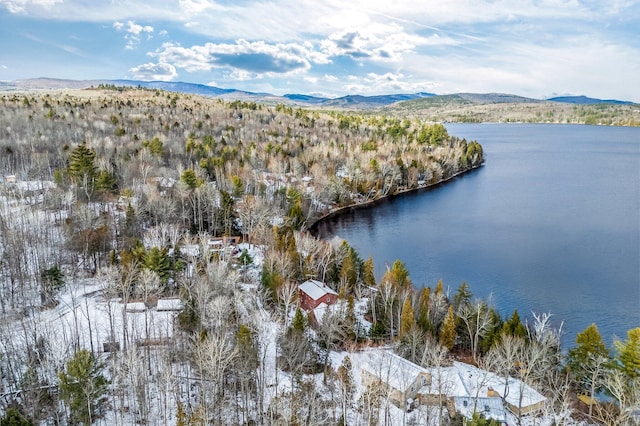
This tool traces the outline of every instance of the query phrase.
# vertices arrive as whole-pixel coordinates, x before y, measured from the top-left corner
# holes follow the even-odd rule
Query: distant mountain
[[[224,95],[229,93],[238,92],[236,89],[224,89],[212,86],[191,83],[177,82],[155,81],[122,80],[110,80],[106,83],[120,86],[141,87],[149,89],[156,89],[183,93],[203,95],[204,96],[213,96]]]
[[[421,92],[420,93],[410,94],[395,94],[370,96],[356,95],[349,95],[333,99],[329,99],[321,103],[323,106],[334,107],[342,107],[346,108],[353,107],[363,107],[367,106],[372,107],[377,107],[389,105],[398,102],[435,96],[434,94]]]
[[[591,98],[586,96],[562,96],[560,97],[553,97],[548,99],[549,101],[556,102],[576,104],[613,104],[628,105],[633,104],[633,102],[616,100],[604,100],[595,98]]]
[[[309,95],[299,94],[284,94],[283,97],[295,102],[301,102],[309,104],[320,104],[324,102],[329,100],[329,98],[317,97]]]
[[[444,107],[448,108],[503,104],[509,103],[514,104],[527,104],[540,103],[545,101],[508,94],[494,93],[479,94],[473,93],[457,93],[459,94],[437,95],[409,100],[385,107],[391,110],[400,109],[421,109],[437,107]]]
[[[5,91],[11,90],[84,89],[97,86],[101,84],[118,86],[139,87],[220,98],[227,100],[238,100],[268,103],[282,103],[303,106],[355,109],[402,108],[427,108],[436,106],[471,105],[484,105],[510,103],[514,104],[551,102],[577,104],[612,104],[629,105],[633,102],[614,100],[604,100],[582,96],[569,96],[555,97],[545,100],[533,99],[510,94],[496,93],[477,94],[473,93],[461,93],[444,95],[422,92],[410,94],[395,94],[368,96],[360,95],[351,95],[335,98],[320,97],[303,94],[287,94],[280,96],[267,93],[258,93],[232,89],[227,89],[201,84],[183,82],[149,81],[120,79],[110,80],[73,80],[46,78],[36,78],[11,81],[0,81],[0,90]]]

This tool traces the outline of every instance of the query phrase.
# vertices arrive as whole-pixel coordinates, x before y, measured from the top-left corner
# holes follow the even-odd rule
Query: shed
[[[339,294],[324,283],[316,280],[308,280],[298,286],[300,303],[301,307],[307,311],[312,311],[322,303],[330,305],[336,302],[338,295]]]

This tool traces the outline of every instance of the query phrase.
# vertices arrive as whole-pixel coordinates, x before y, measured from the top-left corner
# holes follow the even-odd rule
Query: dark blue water
[[[415,287],[434,286],[440,278],[453,294],[463,280],[469,284],[474,296],[490,299],[504,317],[517,308],[522,317],[531,318],[531,312],[551,312],[556,326],[563,322],[565,344],[571,345],[577,333],[595,321],[606,341],[611,343],[614,335],[625,339],[627,329],[640,326],[640,128],[628,128],[562,125],[496,124],[467,125],[450,123],[447,127],[450,134],[480,142],[484,147],[486,162],[485,166],[436,189],[400,196],[369,209],[356,210],[320,225],[319,235],[345,238],[356,248],[363,259],[373,255],[378,279],[394,260],[401,259],[408,267]]]

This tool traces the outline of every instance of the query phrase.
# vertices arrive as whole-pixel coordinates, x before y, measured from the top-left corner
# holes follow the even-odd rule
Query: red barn
[[[336,302],[338,294],[324,283],[314,280],[308,280],[299,285],[299,298],[301,307],[307,311],[310,311],[316,308],[319,304],[323,303],[330,305]]]

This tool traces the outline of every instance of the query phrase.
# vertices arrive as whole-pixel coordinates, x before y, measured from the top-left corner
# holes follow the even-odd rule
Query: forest
[[[0,358],[0,425],[131,424],[185,425],[270,424],[462,424],[463,419],[439,405],[402,409],[390,402],[389,388],[359,381],[362,355],[384,348],[424,368],[444,368],[459,359],[504,378],[515,378],[545,395],[545,406],[532,416],[517,409],[511,415],[516,424],[637,424],[640,395],[640,328],[629,330],[627,338],[607,347],[595,324],[578,334],[570,350],[560,347],[560,332],[543,312],[521,320],[517,311],[504,316],[488,302],[474,297],[465,282],[452,289],[440,281],[418,289],[401,259],[393,263],[381,279],[375,279],[373,259],[364,259],[345,241],[319,240],[307,231],[315,222],[339,210],[443,182],[484,164],[482,145],[449,135],[444,125],[411,118],[221,100],[161,91],[115,87],[70,91],[4,92],[0,120]],[[338,296],[335,304],[323,311],[306,311],[300,306],[298,285],[311,278],[325,284]],[[476,415],[465,424],[488,424],[492,421]]]

